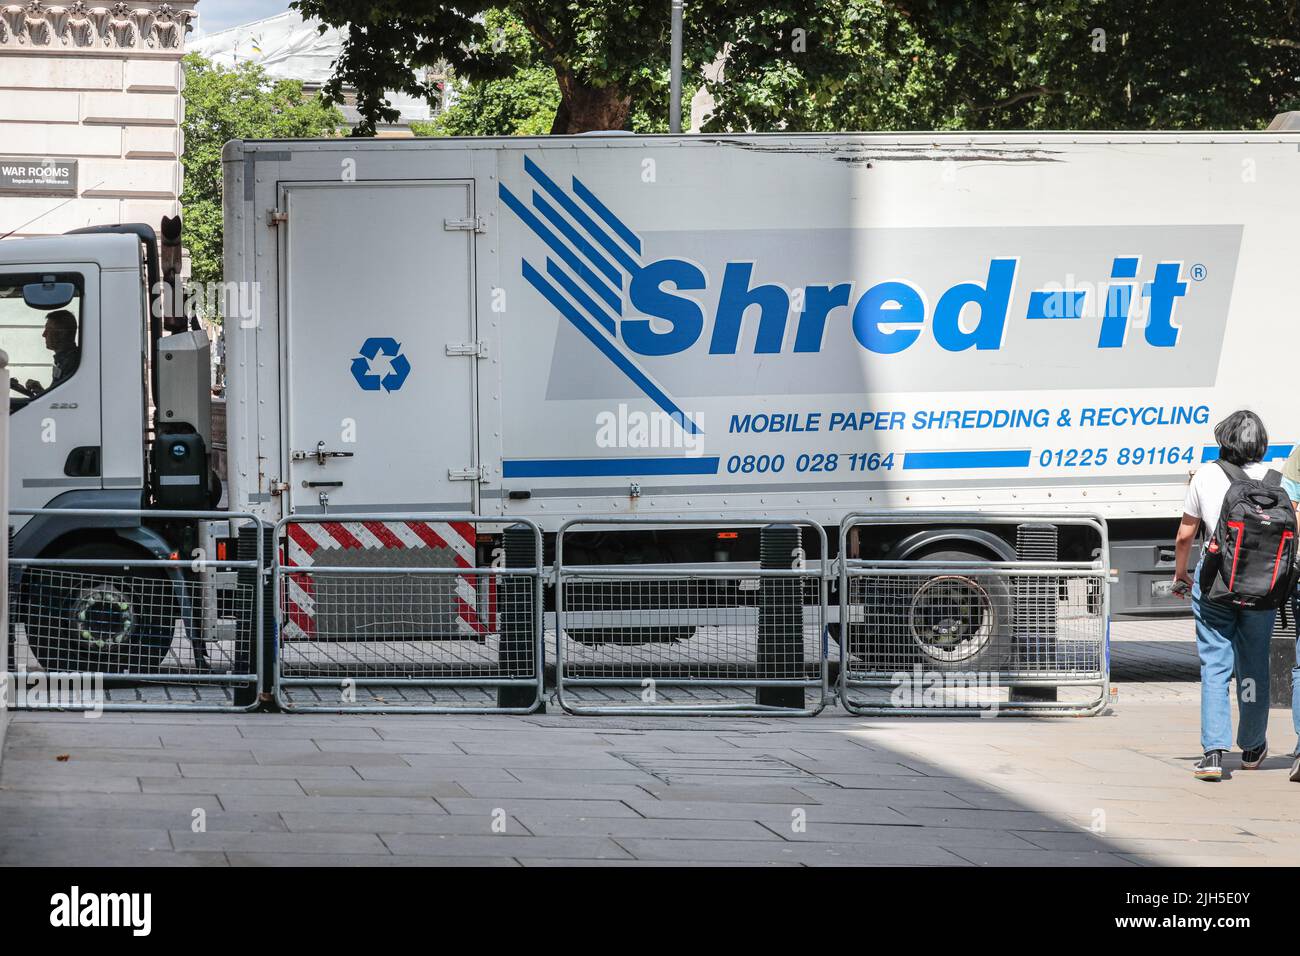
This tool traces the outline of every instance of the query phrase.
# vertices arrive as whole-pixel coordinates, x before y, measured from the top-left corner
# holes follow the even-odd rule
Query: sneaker
[[[1197,779],[1212,781],[1220,781],[1223,775],[1221,755],[1222,751],[1214,750],[1205,752],[1203,758],[1194,766],[1194,773]]]
[[[1294,758],[1289,777],[1290,781],[1295,782],[1300,782],[1300,754],[1296,754]]]
[[[1243,751],[1241,761],[1241,765],[1242,769],[1247,770],[1257,769],[1267,756],[1268,752],[1267,744],[1265,743],[1256,748]]]

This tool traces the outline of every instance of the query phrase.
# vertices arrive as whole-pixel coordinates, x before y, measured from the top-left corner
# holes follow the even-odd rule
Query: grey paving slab
[[[519,814],[520,820],[534,835],[564,837],[593,837],[597,836],[686,840],[758,840],[773,842],[773,831],[752,820],[715,820],[651,819],[636,817],[578,817],[535,814],[523,809]]]
[[[0,812],[7,812],[11,808],[42,808],[47,810],[80,809],[130,810],[139,808],[163,811],[188,811],[201,806],[210,812],[224,809],[220,800],[215,794],[172,795],[133,793],[111,793],[105,794],[72,790],[47,790],[34,796],[31,792],[11,791],[0,791]]]
[[[285,832],[288,828],[278,813],[226,812],[216,808],[192,806],[171,808],[166,810],[139,808],[56,808],[40,807],[6,808],[0,820],[0,841],[29,834],[37,830],[54,831],[65,829],[95,829],[105,831],[124,829],[147,830],[154,829],[169,830],[191,827],[196,818],[193,810],[204,809],[203,824],[209,830],[231,830],[253,832]]]
[[[276,812],[296,810],[326,812],[345,812],[361,814],[373,812],[402,813],[426,813],[441,814],[447,812],[432,796],[424,797],[321,796],[267,795],[236,795],[223,796],[223,804],[227,809],[260,812]]]
[[[761,860],[749,861],[725,860],[648,860],[640,859],[606,860],[537,859],[522,857],[517,860],[522,866],[530,868],[581,867],[622,868],[666,868],[670,869],[687,868],[715,868],[719,867],[736,868],[764,868],[775,867],[780,868],[803,867],[803,863],[792,861]]]
[[[211,778],[220,779],[317,779],[356,780],[361,778],[351,766],[285,764],[263,765],[252,765],[189,764],[183,763],[179,766],[181,775],[193,779]]]
[[[624,802],[615,800],[547,799],[535,799],[439,798],[439,803],[448,813],[487,816],[500,808],[518,816],[526,811],[533,814],[548,814],[566,816],[636,816],[640,815]]]
[[[765,784],[738,786],[708,786],[655,784],[642,787],[646,792],[660,801],[721,802],[778,803],[796,805],[806,804],[811,798],[793,787]]]
[[[656,819],[743,820],[755,820],[774,825],[783,831],[799,813],[807,821],[817,821],[847,823],[905,825],[911,821],[893,807],[877,805],[818,805],[809,801],[783,804],[773,803],[754,804],[741,801],[713,801],[696,803],[687,801],[664,801],[644,799],[626,801],[627,805],[638,815]]]
[[[908,807],[898,810],[907,819],[918,824],[960,828],[978,828],[1012,830],[1073,830],[1072,825],[1047,814],[1024,810],[970,810],[943,808]]]
[[[105,850],[160,850],[171,851],[172,845],[168,832],[156,825],[146,828],[121,827],[106,829],[96,826],[65,827],[52,823],[42,823],[35,827],[26,828],[20,833],[8,832],[0,843],[0,853],[22,859],[25,852],[29,861],[40,858],[45,853],[69,853],[79,850],[87,860],[95,853]]]
[[[299,780],[294,783],[310,796],[399,797],[462,796],[467,794],[466,784],[450,777],[430,779],[419,773],[398,779],[330,780]]]
[[[363,750],[358,749],[353,752],[328,752],[313,750],[292,751],[255,749],[253,753],[257,763],[266,766],[278,766],[289,765],[299,767],[316,766],[365,767],[405,767],[409,765],[398,755],[383,753],[368,753]]]
[[[466,796],[492,799],[541,800],[557,799],[572,800],[622,800],[637,799],[646,795],[647,790],[630,784],[605,784],[599,783],[585,784],[578,780],[568,783],[533,783],[525,782],[469,781],[462,785]]]
[[[775,843],[752,841],[705,841],[619,839],[618,843],[638,859],[668,860],[710,859],[720,861],[781,861],[811,864],[828,861],[866,865],[892,864],[922,866],[957,866],[969,863],[950,851],[936,846],[892,846],[861,844],[831,844],[787,842]]]
[[[222,778],[191,778],[185,777],[167,778],[141,777],[136,779],[140,792],[147,793],[204,794],[210,793],[237,794],[287,794],[302,795],[305,788],[295,779]]]
[[[387,848],[377,836],[371,833],[263,832],[242,832],[230,830],[210,830],[201,834],[185,830],[171,832],[170,836],[177,850],[210,850],[273,853],[277,852],[350,854],[355,853],[382,853]]]
[[[1043,850],[1027,850],[966,847],[952,849],[954,854],[976,866],[1013,867],[1094,867],[1135,866],[1132,860],[1117,852],[1063,852]]]
[[[395,855],[441,855],[471,857],[494,856],[518,857],[522,855],[558,859],[629,859],[633,856],[611,839],[600,837],[573,837],[517,836],[507,833],[481,836],[387,833],[381,834],[385,843]]]
[[[68,775],[55,772],[42,772],[16,772],[4,777],[0,776],[0,791],[31,791],[46,792],[63,788],[69,784],[70,780],[80,785],[85,792],[108,793],[140,793],[139,778],[134,776],[111,777],[107,776],[97,776],[73,778]]]
[[[305,811],[283,811],[278,815],[286,829],[297,832],[326,832],[343,833],[356,832],[363,828],[371,832],[470,835],[494,835],[493,826],[504,827],[504,833],[525,834],[538,831],[512,816],[500,817],[491,813],[474,815],[462,814],[392,813],[381,812],[350,813]]]
[[[331,868],[370,867],[406,867],[415,868],[438,867],[519,867],[521,863],[509,857],[477,857],[341,853],[269,853],[230,851],[225,854],[231,866],[248,867],[310,867]],[[572,860],[554,861],[561,865],[571,865]]]
[[[39,865],[51,867],[87,867],[108,869],[138,867],[225,867],[230,865],[225,853],[181,853],[162,848],[156,850],[111,848],[99,847],[95,848],[40,845],[36,846],[0,846],[0,866],[9,867]]]

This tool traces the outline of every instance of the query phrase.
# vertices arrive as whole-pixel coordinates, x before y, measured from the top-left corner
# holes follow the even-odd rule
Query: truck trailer
[[[638,533],[566,538],[582,563],[757,561],[758,535],[673,522],[712,517],[763,524],[769,515],[801,515],[834,533],[844,515],[861,511],[1098,513],[1109,525],[1114,614],[1185,614],[1169,587],[1175,530],[1190,473],[1216,456],[1212,425],[1238,406],[1258,410],[1274,436],[1268,458],[1281,464],[1300,432],[1286,376],[1270,363],[1300,350],[1289,291],[1300,202],[1300,114],[1283,114],[1267,132],[792,134],[234,141],[224,148],[224,318],[216,337],[164,303],[176,270],[177,226],[116,225],[0,243],[0,345],[11,354],[11,508],[46,510],[13,519],[14,556],[142,559],[189,554],[224,534],[220,523],[135,516],[135,510],[226,508],[274,522],[288,515],[455,513],[498,523],[530,518],[549,537],[573,517],[644,516],[655,522]],[[858,556],[1014,561],[1015,532],[919,519],[861,532],[848,544]],[[1048,557],[1089,560],[1097,542],[1063,526]],[[213,340],[221,357],[225,425],[211,426]],[[37,617],[58,633],[57,607],[46,595]],[[225,444],[225,473],[213,476],[214,448]]]

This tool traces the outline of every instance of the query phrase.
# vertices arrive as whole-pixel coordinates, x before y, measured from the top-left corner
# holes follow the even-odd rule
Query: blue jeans
[[[1192,603],[1196,626],[1197,648],[1201,663],[1201,743],[1203,751],[1231,749],[1232,725],[1230,681],[1236,671],[1240,720],[1237,741],[1243,752],[1265,744],[1269,711],[1269,645],[1276,612],[1271,610],[1245,610],[1201,599],[1199,565],[1193,577]]]
[[[1293,726],[1297,735],[1297,743],[1293,751],[1293,755],[1300,755],[1300,589],[1292,601],[1292,612],[1297,636],[1296,651],[1296,665],[1292,671],[1292,708]]]

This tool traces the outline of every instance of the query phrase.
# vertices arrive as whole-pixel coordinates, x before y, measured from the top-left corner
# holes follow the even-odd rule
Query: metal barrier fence
[[[174,521],[228,521],[233,538],[251,530],[255,553],[244,559],[226,559],[204,553],[158,559],[140,558],[140,551],[121,544],[75,544],[50,557],[9,558],[9,629],[11,678],[17,699],[10,703],[22,709],[246,711],[256,708],[264,665],[261,633],[263,590],[259,583],[265,563],[261,547],[263,523],[253,514],[228,512],[72,509],[12,509],[10,519],[141,518],[152,524]]]
[[[813,716],[825,707],[829,689],[824,637],[827,616],[828,551],[825,530],[804,518],[771,518],[762,528],[760,563],[572,565],[566,559],[566,542],[577,528],[611,534],[661,527],[756,528],[753,520],[606,518],[570,520],[557,533],[555,551],[555,680],[557,701],[571,714],[752,714]],[[603,692],[628,693],[632,689],[640,703],[619,703],[612,696],[600,701]],[[802,538],[808,531],[816,543],[817,557],[808,560]],[[725,691],[749,690],[751,699],[728,697]]]
[[[384,513],[294,516],[280,520],[274,530],[273,588],[277,629],[275,696],[282,709],[302,712],[529,713],[541,706],[543,689],[542,613],[544,572],[541,531],[532,521],[488,519],[473,515]],[[491,567],[478,567],[476,541],[484,526],[502,527],[503,548]]]
[[[839,692],[844,708],[858,715],[1092,715],[1104,708],[1108,693],[1109,550],[1105,521],[1092,515],[893,513],[848,515],[840,525]],[[952,554],[905,561],[847,558],[851,532],[864,526],[937,523],[960,525],[1033,524],[1085,528],[1098,536],[1092,561],[1026,560],[955,560]],[[1060,690],[1083,689],[1081,700],[1058,700]]]

